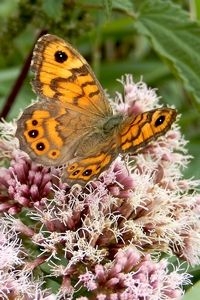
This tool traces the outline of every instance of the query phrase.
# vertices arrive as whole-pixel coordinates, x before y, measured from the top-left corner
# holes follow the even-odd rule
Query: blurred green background
[[[189,142],[187,146],[190,154],[194,157],[188,169],[184,171],[186,176],[200,178],[200,160],[199,156],[200,132],[199,104],[200,100],[200,31],[198,21],[200,14],[199,1],[147,1],[115,0],[90,1],[50,0],[46,1],[40,0],[33,1],[19,0],[1,0],[0,5],[0,23],[1,27],[0,38],[0,106],[2,110],[17,79],[19,80],[14,92],[18,92],[17,97],[11,95],[8,105],[10,109],[8,116],[3,115],[7,121],[17,117],[20,111],[36,97],[33,93],[30,85],[31,73],[20,73],[23,67],[39,34],[44,31],[55,34],[67,40],[82,53],[91,65],[102,86],[113,96],[116,90],[122,92],[122,86],[115,80],[126,73],[132,73],[136,82],[141,78],[151,87],[158,89],[158,95],[162,97],[161,102],[165,104],[175,105],[182,116],[180,122],[183,134]]]

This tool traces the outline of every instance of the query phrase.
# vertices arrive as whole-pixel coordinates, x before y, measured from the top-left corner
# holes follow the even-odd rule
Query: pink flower
[[[40,204],[42,198],[46,197],[50,194],[51,186],[52,174],[48,168],[36,165],[24,154],[20,150],[15,150],[12,155],[12,159],[9,168],[0,168],[0,186],[1,192],[0,205],[0,209],[2,212],[6,211],[12,214],[18,213],[24,207],[32,207]]]
[[[34,280],[31,271],[26,268],[26,256],[25,251],[19,238],[16,232],[12,226],[12,217],[10,220],[8,219],[1,218],[0,223],[0,299],[23,299],[32,300],[37,299],[52,300],[56,299],[54,295],[46,290],[42,290],[42,281]]]
[[[143,256],[135,249],[130,247],[126,249],[118,251],[112,263],[104,265],[99,264],[95,266],[94,271],[87,271],[79,276],[79,285],[83,285],[90,294],[96,295],[96,299],[105,299],[109,300],[116,299],[144,299],[148,300],[163,299],[180,299],[183,292],[180,287],[181,284],[188,283],[189,277],[186,273],[179,274],[177,271],[168,272],[168,264],[166,260],[162,260],[159,262],[153,262],[150,257],[150,255]],[[90,295],[89,297],[85,299],[90,299]]]
[[[18,149],[10,126],[4,123],[0,125],[4,130],[4,136],[0,144],[0,149],[5,166],[10,163],[9,167],[0,167],[1,211],[16,215],[9,219],[9,226],[24,237],[21,242],[25,255],[22,263],[30,270],[37,270],[44,262],[48,267],[48,278],[61,282],[56,295],[57,299],[111,299],[143,299],[147,300],[166,299],[179,299],[183,293],[182,285],[189,284],[189,275],[180,268],[170,271],[168,260],[161,260],[153,261],[150,255],[159,257],[161,253],[171,254],[193,265],[198,264],[200,255],[200,228],[199,213],[200,209],[199,180],[184,179],[182,170],[187,167],[191,157],[187,153],[185,146],[186,142],[181,135],[178,125],[174,124],[166,134],[137,153],[133,153],[125,158],[119,157],[96,179],[82,187],[77,184],[71,187],[62,181],[57,170],[37,165]],[[134,83],[132,77],[127,75],[122,80],[125,93],[124,98],[118,93],[113,105],[116,111],[120,111],[127,115],[158,107],[158,98],[154,90],[149,89],[144,82]],[[22,294],[27,295],[27,290],[33,298],[33,285],[25,284]],[[51,293],[44,291],[45,297],[54,297]],[[7,295],[11,291],[6,289],[2,291]],[[43,292],[39,285],[39,294]],[[41,276],[41,282],[46,279]],[[12,292],[18,290],[12,287]],[[12,281],[8,279],[8,286]],[[22,211],[24,214],[15,214]],[[16,266],[12,267],[18,270]]]

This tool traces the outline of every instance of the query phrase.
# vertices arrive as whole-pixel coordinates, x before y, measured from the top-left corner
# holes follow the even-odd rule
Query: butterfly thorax
[[[102,128],[103,133],[106,135],[112,133],[113,131],[117,130],[121,123],[122,123],[123,117],[122,115],[113,115],[106,118],[105,118]]]

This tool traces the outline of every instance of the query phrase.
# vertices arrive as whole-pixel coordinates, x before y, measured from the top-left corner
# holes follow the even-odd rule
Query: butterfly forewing
[[[103,116],[112,114],[112,111],[102,88],[90,67],[86,61],[70,44],[55,36],[47,34],[41,37],[37,43],[33,52],[32,69],[35,74],[35,78],[33,80],[33,87],[36,93],[43,97],[51,99],[53,101],[56,99],[62,102],[67,108],[75,111],[79,110],[92,118],[96,115],[99,116]]]

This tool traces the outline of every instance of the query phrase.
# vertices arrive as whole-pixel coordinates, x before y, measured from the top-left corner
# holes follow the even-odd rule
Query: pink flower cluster
[[[130,247],[123,250],[119,250],[114,259],[111,263],[105,265],[97,264],[95,267],[93,272],[88,271],[79,276],[79,285],[84,287],[93,295],[95,295],[95,299],[100,300],[130,299],[134,300],[141,299],[179,299],[182,295],[183,292],[180,286],[183,282],[189,282],[189,276],[186,274],[179,274],[175,271],[169,272],[167,260],[162,260],[159,262],[153,262],[149,255],[142,256],[136,249]],[[90,299],[90,297],[81,297],[77,299]]]
[[[155,261],[151,258],[163,254],[172,255],[192,265],[198,264],[200,255],[200,223],[199,219],[200,203],[200,195],[198,191],[199,180],[183,179],[183,169],[187,167],[190,159],[185,147],[186,142],[181,135],[179,127],[176,123],[166,134],[137,153],[133,153],[125,158],[118,157],[107,170],[102,173],[97,179],[82,187],[77,184],[71,187],[61,180],[58,170],[37,165],[33,162],[19,149],[11,131],[11,125],[0,124],[5,133],[0,142],[0,148],[3,167],[0,168],[0,207],[2,214],[9,213],[13,217],[2,218],[2,222],[8,222],[8,233],[13,230],[23,235],[23,239],[20,243],[20,247],[25,255],[19,265],[15,264],[13,268],[20,271],[25,265],[32,285],[28,284],[26,293],[12,286],[10,293],[23,295],[22,299],[32,299],[42,293],[42,288],[37,291],[32,289],[35,281],[32,272],[40,269],[43,264],[48,267],[47,278],[57,283],[56,297],[51,290],[44,292],[45,297],[60,299],[99,300],[131,299],[146,300],[174,299],[178,300],[184,292],[182,286],[189,283],[189,276],[183,269],[179,268],[170,271],[168,261],[159,259]],[[144,82],[134,83],[131,75],[123,77],[122,82],[124,86],[124,96],[118,94],[112,105],[117,112],[121,112],[127,115],[134,114],[158,107],[158,98],[154,90],[148,89]],[[8,293],[0,287],[0,296]],[[41,281],[48,281],[42,273]],[[33,251],[32,257],[29,251]]]
[[[1,199],[0,210],[2,212],[6,211],[11,214],[15,214],[20,212],[23,207],[31,207],[36,205],[40,206],[40,202],[42,198],[47,197],[50,193],[52,184],[51,183],[52,175],[49,169],[32,163],[28,156],[23,153],[19,150],[15,150],[12,154],[12,159],[9,168],[1,168],[0,175],[0,182],[1,192],[0,201]]]

